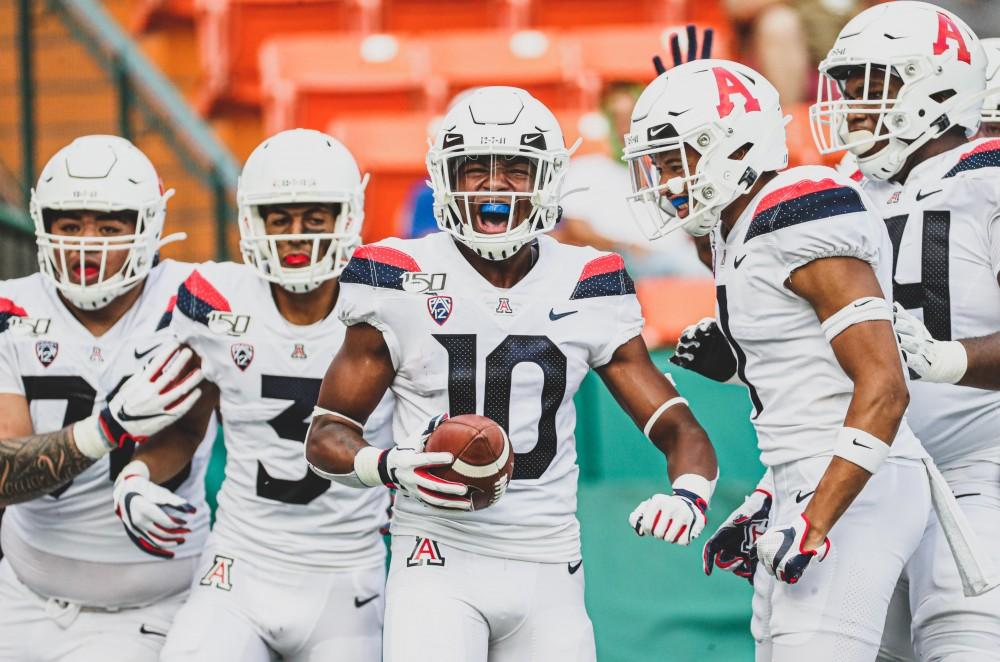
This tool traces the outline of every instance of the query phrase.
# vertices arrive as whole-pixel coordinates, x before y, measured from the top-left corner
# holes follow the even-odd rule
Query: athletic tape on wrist
[[[678,396],[668,400],[659,406],[650,417],[643,428],[643,434],[648,438],[653,427],[658,420],[666,410],[673,406],[681,404],[688,406],[688,402],[685,398]]]
[[[842,427],[838,433],[834,449],[834,455],[849,461],[874,474],[885,460],[889,453],[890,445],[878,438],[863,430],[849,427]]]
[[[384,450],[370,446],[366,446],[358,451],[355,457],[354,464],[354,472],[360,482],[369,487],[375,487],[385,484],[381,477],[380,467]]]
[[[828,341],[832,341],[835,337],[852,325],[867,321],[880,320],[893,321],[893,310],[891,304],[883,298],[877,297],[862,297],[850,303],[832,315],[820,325]]]
[[[99,413],[73,424],[72,431],[73,439],[80,452],[91,459],[98,460],[111,451],[111,447],[102,430]]]
[[[682,490],[693,493],[704,500],[707,506],[713,496],[716,483],[718,479],[718,472],[714,480],[709,480],[699,474],[688,473],[677,477],[670,486],[674,490]]]
[[[938,341],[938,356],[934,366],[934,380],[941,383],[956,384],[964,377],[968,369],[968,353],[961,341]]]

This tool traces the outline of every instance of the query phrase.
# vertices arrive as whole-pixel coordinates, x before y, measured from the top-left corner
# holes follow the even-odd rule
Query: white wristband
[[[968,368],[968,360],[967,351],[962,343],[958,341],[941,341],[937,343],[938,356],[928,376],[932,382],[956,384],[965,376]]]
[[[668,400],[662,404],[655,410],[646,423],[643,429],[643,434],[648,438],[653,427],[658,420],[666,410],[675,405],[683,404],[688,406],[688,402],[685,398],[678,396]]]
[[[691,492],[704,499],[707,505],[709,503],[714,493],[715,486],[718,479],[718,473],[715,479],[709,480],[700,475],[689,473],[677,477],[671,484],[671,489],[682,489]]]
[[[834,455],[853,463],[873,474],[874,474],[889,455],[890,445],[878,438],[863,430],[849,427],[842,427],[838,433],[834,449]]]
[[[99,414],[95,414],[72,425],[72,433],[74,441],[81,453],[93,460],[98,460],[111,451],[111,447],[101,429]]]
[[[383,451],[377,447],[367,446],[358,451],[355,457],[354,465],[355,473],[359,481],[366,486],[373,487],[383,485],[378,469],[379,459]]]

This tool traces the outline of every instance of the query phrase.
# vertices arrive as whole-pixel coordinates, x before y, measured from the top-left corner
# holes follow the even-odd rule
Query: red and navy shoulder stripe
[[[214,311],[231,312],[230,303],[195,269],[179,288],[175,304],[176,308],[191,320],[207,325],[209,314]],[[168,312],[172,315],[172,310]]]
[[[758,205],[744,239],[745,242],[755,237],[802,223],[852,213],[865,211],[865,207],[858,192],[853,188],[841,184],[831,179],[827,178],[820,180],[803,180],[789,186],[783,187],[766,195]]]
[[[589,261],[584,267],[570,299],[579,299],[609,296],[615,296],[635,293],[635,285],[625,268],[624,262],[620,255],[612,253]]]
[[[173,314],[177,301],[177,295],[174,295],[169,298],[167,306],[156,327],[157,331],[167,328],[171,323]]]
[[[357,248],[348,264],[340,275],[340,283],[357,283],[375,287],[403,290],[402,279],[404,273],[421,271],[418,264],[411,256],[397,249],[386,246],[368,245]]]
[[[28,315],[24,309],[18,306],[10,299],[0,297],[0,334],[8,329],[10,319],[14,317],[27,317]]]
[[[990,140],[979,145],[972,150],[962,155],[957,164],[950,169],[942,178],[948,178],[953,177],[959,173],[989,167],[1000,167],[1000,140]]]

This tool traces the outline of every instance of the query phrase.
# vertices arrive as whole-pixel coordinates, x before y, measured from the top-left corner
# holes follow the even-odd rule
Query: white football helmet
[[[986,123],[1000,123],[1000,74],[1000,38],[987,38],[980,41],[986,55],[987,66],[986,75],[986,84],[992,93],[985,99],[981,115],[981,122]]]
[[[433,208],[438,227],[486,258],[492,260],[507,260],[533,238],[553,229],[560,217],[560,188],[571,154],[577,148],[566,149],[562,132],[554,115],[540,102],[523,89],[501,86],[481,87],[455,103],[444,118],[426,158],[434,200]],[[523,164],[533,183],[530,191],[514,191],[506,178],[496,174],[515,162]],[[469,168],[471,164],[480,164],[485,175],[478,190],[460,190],[457,176],[461,167]],[[473,218],[477,215],[495,226],[496,232],[476,231]],[[517,222],[518,206],[530,203],[530,212],[522,222]]]
[[[785,131],[787,121],[782,112],[777,91],[765,77],[747,66],[731,61],[708,59],[682,64],[657,77],[642,93],[633,112],[630,133],[625,136],[624,159],[629,168],[632,192],[627,199],[636,223],[649,239],[657,239],[681,227],[694,237],[706,235],[717,224],[724,208],[751,189],[761,174],[786,168],[788,161]],[[661,168],[662,161],[672,158],[682,164],[684,174],[666,179]],[[689,166],[689,150],[700,156],[693,173]]]
[[[986,55],[976,35],[961,19],[944,9],[924,2],[901,0],[872,7],[855,16],[842,30],[826,59],[821,62],[817,101],[810,109],[810,121],[814,139],[821,153],[828,154],[846,149],[859,156],[859,167],[866,177],[885,180],[897,174],[910,155],[929,140],[938,137],[954,126],[962,126],[969,138],[977,131],[985,89]],[[858,99],[844,99],[845,83],[851,74],[863,74],[864,90]],[[877,122],[874,132],[849,129],[849,117],[858,115],[874,115]],[[895,98],[890,98],[890,80],[895,77],[902,83]],[[866,154],[883,140],[887,144],[873,154]]]
[[[315,130],[293,129],[275,134],[256,147],[245,164],[239,180],[237,196],[239,211],[240,248],[245,262],[255,268],[259,276],[291,292],[301,293],[313,290],[322,283],[339,275],[360,243],[364,214],[364,192],[369,176],[362,178],[357,163],[347,148],[333,137]],[[340,205],[334,231],[329,233],[267,234],[260,208],[265,205],[290,204],[327,203]],[[285,267],[278,260],[277,241],[311,241],[310,263],[301,267]],[[321,247],[324,242],[329,242],[325,250]]]
[[[78,138],[55,154],[44,167],[35,188],[31,192],[29,210],[35,226],[40,271],[75,307],[85,310],[98,310],[140,283],[153,268],[160,246],[185,238],[181,232],[161,240],[167,200],[174,194],[173,189],[164,192],[158,174],[149,159],[131,142],[121,137],[104,135],[91,135]],[[106,212],[129,210],[137,213],[135,234],[112,237],[70,237],[51,233],[46,219],[56,210],[76,210]],[[97,279],[83,278],[80,283],[71,282],[69,265],[75,252],[82,266],[87,256],[100,255]],[[108,252],[129,251],[122,269],[114,273],[106,273]]]

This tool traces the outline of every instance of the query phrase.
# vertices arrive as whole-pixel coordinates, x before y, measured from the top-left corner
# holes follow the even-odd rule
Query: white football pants
[[[595,662],[596,656],[593,628],[584,605],[584,573],[581,562],[543,563],[503,559],[458,550],[446,544],[402,535],[393,537],[391,563],[388,582],[384,646],[386,662]]]
[[[176,616],[161,657],[162,662],[268,662],[280,654],[285,662],[380,662],[385,586],[384,566],[347,571],[296,571],[260,564],[216,544],[209,544],[206,549],[188,599]]]
[[[889,603],[902,569],[916,551],[933,512],[925,469],[919,461],[891,460],[883,464],[830,532],[831,552],[823,563],[811,562],[798,583],[792,585],[776,581],[759,566],[756,572],[752,629],[757,645],[756,662],[872,662],[876,658]],[[803,511],[829,462],[829,458],[814,458],[774,468],[776,491],[770,527],[786,527]]]
[[[6,561],[0,561],[0,662],[107,662],[114,660],[133,662],[156,662],[175,614],[183,603],[186,592],[147,607],[121,609],[116,611],[86,607],[60,600],[44,598],[27,588],[17,577]]]
[[[987,662],[1000,660],[1000,588],[973,598],[965,597],[954,560],[936,518],[932,518],[920,548],[904,569],[887,616],[879,660],[885,662]],[[964,465],[941,470],[983,547],[990,555],[996,567],[1000,569],[1000,461],[981,460]]]

